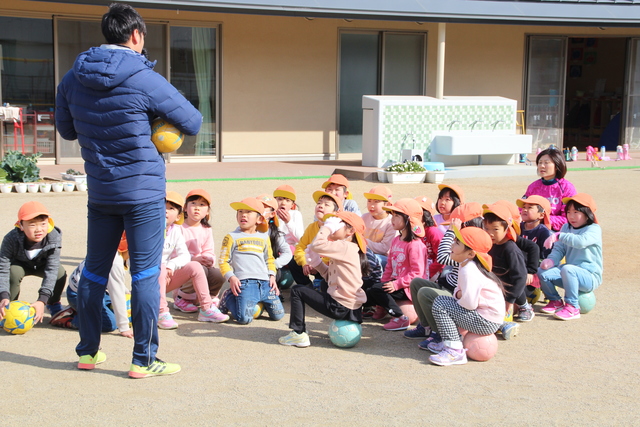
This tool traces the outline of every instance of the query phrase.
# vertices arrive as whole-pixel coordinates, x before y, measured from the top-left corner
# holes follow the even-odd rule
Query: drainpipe
[[[446,23],[438,23],[438,41],[437,58],[436,93],[436,99],[443,99],[444,91],[444,82],[445,60],[446,31]]]

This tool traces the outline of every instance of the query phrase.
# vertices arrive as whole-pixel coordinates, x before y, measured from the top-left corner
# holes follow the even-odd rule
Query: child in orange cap
[[[327,215],[308,252],[308,261],[328,282],[327,291],[319,293],[303,285],[296,285],[291,290],[291,313],[289,326],[292,330],[289,334],[279,339],[279,343],[290,346],[308,347],[310,342],[305,321],[305,310],[307,305],[320,313],[333,319],[362,323],[361,305],[367,300],[362,287],[363,276],[368,276],[368,265],[365,254],[367,249],[363,234],[365,230],[364,222],[359,216],[351,212],[338,212]],[[330,259],[328,266],[319,257],[326,257]]]
[[[313,267],[307,264],[305,252],[307,248],[314,239],[323,223],[323,219],[326,214],[342,211],[342,201],[336,195],[322,191],[317,191],[313,193],[313,198],[316,203],[314,214],[315,220],[306,229],[295,249],[294,254],[295,265],[290,262],[290,269],[294,279],[297,284],[306,285],[311,283],[309,275],[318,273]]]
[[[286,242],[284,237],[285,233],[281,227],[282,223],[276,213],[278,208],[278,204],[276,200],[267,194],[262,194],[256,198],[261,201],[265,209],[263,216],[265,221],[257,227],[259,232],[268,233],[277,271],[276,279],[279,289],[283,274],[283,269],[288,270],[288,264],[292,261],[293,257],[291,248]]]
[[[200,305],[198,317],[198,321],[220,323],[229,320],[229,316],[222,314],[212,302],[206,275],[200,263],[193,261],[188,249],[182,232],[183,210],[184,201],[181,195],[173,191],[166,191],[166,219],[165,240],[162,255],[161,273],[159,278],[160,290],[160,302],[158,322],[158,329],[176,329],[178,325],[170,314],[166,299],[166,293],[178,288],[190,281],[197,294]]]
[[[573,196],[563,199],[566,209],[567,224],[563,225],[560,232],[552,234],[545,243],[545,248],[553,247],[550,255],[542,262],[538,271],[542,290],[550,301],[540,312],[553,314],[555,318],[562,320],[572,320],[580,317],[579,294],[593,291],[599,287],[602,282],[603,267],[602,244],[602,231],[595,215],[598,206],[590,195],[583,193],[579,193]],[[565,299],[564,303],[557,291],[556,286],[565,289]],[[561,265],[562,258],[566,260],[565,264]]]
[[[285,240],[293,249],[303,235],[304,229],[304,225],[302,215],[295,202],[297,197],[294,188],[288,185],[282,185],[274,189],[273,196],[277,202],[277,207],[276,214],[280,221],[281,230],[285,233]]]
[[[284,315],[284,309],[279,298],[279,291],[275,280],[276,269],[269,237],[266,233],[259,231],[260,226],[265,223],[263,203],[256,198],[250,197],[229,205],[236,211],[236,217],[238,228],[224,237],[220,257],[220,268],[224,276],[229,282],[230,288],[224,292],[220,299],[220,308],[224,313],[228,310],[239,324],[247,324],[252,322],[255,309],[258,303],[262,303],[271,320],[280,320]]]
[[[517,206],[521,209],[520,213],[521,217],[520,232],[523,237],[536,243],[540,250],[540,255],[543,259],[547,257],[550,252],[549,249],[544,248],[544,243],[548,237],[552,234],[550,229],[551,225],[549,211],[550,213],[550,205],[548,200],[541,196],[535,195],[531,195],[526,198],[516,200]]]
[[[414,198],[421,205],[423,213],[422,220],[426,234],[421,238],[426,247],[425,272],[424,279],[431,280],[436,280],[438,275],[442,272],[443,266],[437,260],[437,254],[439,246],[444,234],[437,226],[433,217],[435,213],[434,205],[431,199],[425,196],[419,196]]]
[[[490,236],[493,244],[489,254],[492,258],[493,262],[492,272],[496,274],[504,284],[506,291],[505,321],[501,329],[504,339],[510,339],[518,333],[518,325],[513,320],[514,302],[529,312],[533,311],[526,297],[525,288],[527,276],[527,272],[523,254],[515,242],[518,236],[513,226],[513,218],[508,208],[502,205],[494,204],[492,205],[484,205],[484,228]]]
[[[365,226],[365,231],[364,236],[367,242],[367,247],[371,249],[380,261],[382,268],[385,268],[387,261],[387,257],[392,241],[397,234],[391,223],[392,216],[389,212],[384,210],[383,207],[391,205],[392,193],[386,186],[376,186],[367,193],[363,193],[367,201],[367,212],[362,215]]]
[[[379,306],[373,318],[379,320],[390,314],[393,318],[383,327],[389,331],[406,330],[410,324],[408,317],[404,315],[396,300],[412,300],[409,288],[412,278],[423,277],[425,268],[425,257],[426,249],[420,238],[424,235],[424,228],[422,224],[422,207],[415,199],[400,199],[391,206],[387,206],[382,209],[392,212],[392,226],[401,234],[394,238],[390,249],[388,261],[380,283],[373,285],[367,292],[367,306],[375,305]]]
[[[452,296],[438,296],[433,303],[432,314],[442,338],[442,342],[433,342],[428,345],[428,349],[436,354],[429,358],[431,363],[442,366],[465,364],[467,360],[459,329],[459,327],[477,335],[487,335],[494,334],[502,324],[504,314],[504,290],[499,279],[492,272],[492,259],[488,252],[492,246],[492,240],[485,231],[475,227],[468,227],[461,230],[454,228],[456,239],[453,244],[451,256],[460,266],[457,286]]]
[[[216,265],[216,259],[213,235],[209,222],[212,199],[208,192],[203,189],[193,189],[187,195],[184,208],[184,221],[182,225],[182,230],[192,261],[196,261],[201,264],[206,276],[213,303],[218,304],[218,295],[225,281],[219,269]],[[198,308],[196,304],[197,298],[193,285],[189,283],[180,289],[174,299],[174,307],[178,310],[184,312],[197,312]]]
[[[433,216],[437,225],[444,234],[447,231],[447,227],[443,223],[448,220],[454,209],[464,202],[464,192],[459,186],[451,184],[438,184],[439,191],[440,189],[436,203],[436,209],[438,214]]]
[[[360,216],[362,215],[356,202],[349,197],[350,196],[348,188],[349,186],[349,182],[346,177],[340,174],[333,174],[328,180],[323,183],[322,188],[328,193],[335,195],[341,202],[344,211],[353,212]]]
[[[60,264],[61,240],[61,231],[54,223],[47,210],[40,202],[31,201],[22,205],[18,212],[18,220],[12,230],[4,236],[0,250],[0,321],[4,316],[6,307],[12,300],[17,300],[20,294],[20,286],[22,279],[26,276],[36,276],[44,279],[38,292],[39,298],[31,305],[35,310],[35,323],[42,322],[45,303],[52,316],[62,310],[60,298],[65,285],[67,276],[65,270]]]

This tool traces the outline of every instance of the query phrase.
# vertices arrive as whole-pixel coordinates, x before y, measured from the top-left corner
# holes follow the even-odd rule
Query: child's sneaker
[[[429,359],[432,363],[441,366],[445,366],[465,364],[467,363],[466,351],[463,349],[459,350],[453,349],[449,347],[445,347],[442,351],[435,355],[430,356]]]
[[[128,373],[129,377],[137,379],[149,377],[153,376],[168,375],[174,374],[180,371],[181,369],[180,365],[177,364],[164,362],[156,358],[156,360],[148,366],[145,367],[132,364]]]
[[[419,348],[423,350],[429,350],[428,346],[433,342],[441,342],[442,340],[438,332],[433,331],[432,330],[426,340],[421,341],[418,345]]]
[[[388,314],[388,312],[384,307],[380,306],[376,306],[375,311],[375,313],[371,317],[375,320],[381,320],[385,318]]]
[[[47,304],[46,306],[48,310],[51,315],[51,317],[53,317],[61,311],[63,310],[63,308],[60,302],[56,302],[58,303],[51,304]]]
[[[553,314],[557,311],[562,309],[564,306],[562,299],[559,300],[551,301],[546,305],[542,308],[541,307],[540,312],[547,314]]]
[[[178,324],[174,320],[169,312],[166,312],[161,314],[158,319],[158,323],[157,324],[158,328],[168,330],[176,329],[178,328]]]
[[[55,315],[51,317],[50,322],[52,326],[67,328],[72,328],[71,323],[76,314],[76,310],[71,307],[69,307],[63,310],[62,310]]]
[[[227,302],[228,298],[231,293],[231,289],[226,289],[222,294],[219,301],[218,306],[219,311],[224,314],[227,314],[229,310],[228,311]]]
[[[561,320],[571,320],[580,318],[580,309],[575,307],[567,302],[563,308],[554,313],[554,317]]]
[[[185,299],[178,296],[176,296],[174,300],[174,308],[182,312],[189,313],[197,312],[199,310],[198,307],[188,300]]]
[[[425,328],[420,324],[422,323],[418,323],[418,325],[413,329],[408,330],[404,332],[404,337],[410,339],[423,339],[427,337],[431,331],[430,328]]]
[[[383,326],[385,330],[390,331],[394,331],[405,330],[409,327],[410,323],[408,317],[403,315],[404,316],[396,317],[392,318],[388,323]]]
[[[279,338],[279,343],[283,345],[300,347],[302,348],[310,346],[310,342],[308,334],[305,331],[299,334],[294,331],[292,331],[287,335]]]
[[[198,316],[198,321],[207,322],[220,323],[225,322],[229,320],[229,316],[220,312],[216,306],[212,305],[208,310],[204,310],[200,309]]]
[[[523,322],[528,322],[532,320],[535,316],[535,314],[533,308],[530,304],[527,304],[527,306],[522,306],[519,308],[518,317],[517,316],[518,321]]]
[[[541,298],[542,296],[542,292],[540,288],[534,288],[534,290],[529,294],[527,298],[528,302],[532,305],[536,304]]]
[[[369,306],[371,307],[363,307],[362,310],[362,317],[365,318],[370,318],[375,314],[376,310],[377,309],[373,306]]]
[[[93,370],[97,364],[103,363],[106,359],[106,354],[101,351],[97,351],[97,352],[94,356],[86,355],[80,356],[78,365],[78,369],[85,370]]]
[[[442,352],[445,348],[444,342],[442,340],[438,341],[434,341],[430,342],[427,346],[427,350],[435,354],[438,354]]]
[[[504,340],[509,340],[516,336],[518,334],[519,330],[519,326],[517,323],[511,322],[506,322],[502,324],[502,325],[499,329],[499,330],[502,334]]]
[[[212,304],[217,307],[219,306],[220,300],[218,297],[214,297],[213,299],[212,297]]]

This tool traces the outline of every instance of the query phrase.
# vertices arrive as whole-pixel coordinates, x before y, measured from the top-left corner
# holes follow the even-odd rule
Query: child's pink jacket
[[[403,241],[399,235],[393,239],[389,253],[387,265],[381,279],[382,283],[392,282],[395,290],[403,289],[411,301],[411,295],[409,287],[412,280],[417,277],[423,278],[425,270],[425,261],[426,247],[420,238],[415,239],[410,242]]]

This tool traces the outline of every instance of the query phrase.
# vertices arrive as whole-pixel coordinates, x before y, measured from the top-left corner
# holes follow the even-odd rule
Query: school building
[[[155,69],[173,83],[202,113],[205,121],[199,136],[189,137],[178,151],[167,156],[170,162],[195,162],[279,160],[358,159],[362,157],[362,95],[500,96],[516,100],[519,110],[524,110],[526,132],[533,136],[534,146],[600,146],[602,140],[639,147],[640,141],[640,0],[537,0],[523,1],[493,0],[341,0],[244,0],[226,1],[198,0],[128,0],[146,20],[148,31],[145,43],[150,59],[158,61]],[[80,154],[78,143],[62,140],[54,128],[55,88],[80,52],[103,43],[99,20],[106,11],[105,0],[28,1],[3,0],[0,6],[0,103],[20,108],[20,115],[3,118],[1,152],[12,149],[42,153],[41,162],[79,164]]]

